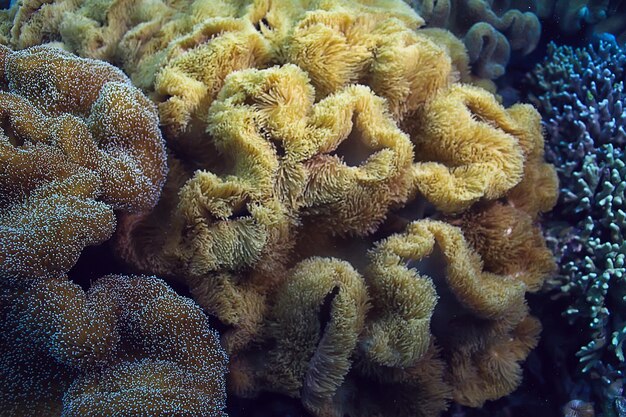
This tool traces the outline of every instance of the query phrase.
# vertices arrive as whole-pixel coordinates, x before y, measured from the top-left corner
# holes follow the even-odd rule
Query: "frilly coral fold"
[[[411,123],[414,127],[412,137],[417,162],[414,166],[415,185],[422,195],[444,212],[457,212],[465,209],[481,198],[494,199],[502,196],[521,181],[525,162],[523,149],[521,145],[526,128],[511,115],[514,108],[506,109],[499,104],[491,94],[482,89],[466,85],[456,85],[442,91],[427,104]]]

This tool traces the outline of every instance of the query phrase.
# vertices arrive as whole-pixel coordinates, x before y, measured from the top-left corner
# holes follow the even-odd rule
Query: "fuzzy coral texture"
[[[0,104],[3,127],[0,141],[0,277],[53,275],[69,270],[84,247],[102,242],[111,237],[116,223],[113,210],[135,212],[152,208],[156,203],[167,172],[165,151],[155,107],[117,68],[98,61],[81,59],[59,49],[42,46],[14,52],[5,47],[0,48],[1,85]]]
[[[624,345],[626,338],[626,244],[624,237],[626,230],[626,171],[624,147],[626,143],[625,97],[624,92],[626,54],[615,43],[602,43],[580,49],[550,45],[548,59],[535,69],[530,80],[532,99],[543,114],[548,135],[548,158],[557,165],[562,184],[562,197],[551,216],[549,232],[560,266],[560,278],[557,284],[570,301],[570,306],[565,313],[572,323],[581,324],[586,328],[584,344],[578,353],[583,375],[596,381],[594,397],[608,415],[615,415],[626,403],[622,391],[626,371]],[[593,378],[593,374],[601,375],[601,379]]]
[[[39,46],[16,52],[2,46],[0,53],[2,132],[0,136],[0,394],[0,415],[77,416],[178,414],[205,416],[224,416],[226,357],[216,333],[209,327],[207,317],[195,303],[176,294],[160,279],[143,277],[109,276],[97,280],[87,293],[63,274],[73,266],[84,247],[108,240],[115,228],[115,213],[149,210],[155,205],[166,177],[165,151],[155,107],[118,69],[103,62],[79,58],[57,48]]]
[[[46,416],[160,415],[223,416],[225,393],[224,375],[227,360],[216,333],[210,329],[207,318],[193,302],[174,293],[164,282],[153,277],[106,276],[96,281],[87,293],[62,276],[57,278],[13,281],[3,286],[0,296],[1,339],[0,348],[0,373],[3,383],[0,389],[0,414],[7,416],[37,415]]]
[[[537,341],[538,323],[528,316],[523,293],[536,290],[554,267],[536,224],[538,214],[555,204],[556,178],[553,169],[544,163],[539,115],[529,106],[517,105],[505,110],[488,91],[455,81],[468,74],[468,59],[462,44],[448,33],[432,29],[415,31],[421,19],[403,7],[388,10],[382,1],[377,9],[356,4],[319,2],[306,14],[285,6],[234,20],[209,19],[175,42],[177,53],[154,77],[162,116],[172,150],[171,169],[161,202],[151,214],[124,217],[117,239],[120,254],[134,265],[187,283],[197,301],[229,327],[222,340],[231,357],[230,392],[247,397],[268,390],[300,398],[307,409],[315,415],[431,415],[444,409],[447,397],[474,407],[512,391],[520,381],[519,363]],[[223,61],[219,56],[232,56],[232,44],[248,58]],[[505,236],[508,253],[498,252],[498,238]],[[443,329],[459,325],[458,337],[449,337]],[[367,395],[370,388],[390,393],[385,397]],[[242,61],[251,68],[224,66]],[[463,228],[473,232],[469,240],[463,236]]]
[[[419,29],[424,22],[408,5],[399,0],[221,1],[165,2],[78,2],[63,0],[39,5],[26,1],[13,8],[8,42],[18,48],[51,40],[84,56],[102,58],[119,66],[157,103],[162,128],[169,147],[169,173],[159,202],[152,211],[120,214],[114,244],[117,254],[134,268],[187,284],[195,300],[221,322],[223,346],[230,356],[228,391],[237,396],[254,396],[266,390],[299,398],[306,409],[315,416],[431,416],[440,414],[451,400],[474,407],[509,394],[521,381],[521,363],[537,342],[541,324],[529,314],[524,295],[539,288],[555,267],[539,230],[540,215],[554,205],[558,188],[555,170],[544,162],[540,116],[529,104],[504,107],[470,74],[469,57],[462,41],[442,29]],[[101,378],[81,377],[79,389],[70,388],[65,398],[82,398],[96,390],[103,399],[117,377],[126,388],[154,373],[169,375],[178,364],[151,364],[145,368],[124,367],[109,370]]]

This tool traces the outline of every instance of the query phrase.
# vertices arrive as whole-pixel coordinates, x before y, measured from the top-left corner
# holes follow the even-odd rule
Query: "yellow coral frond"
[[[480,198],[494,199],[502,196],[521,181],[524,167],[524,155],[521,143],[525,128],[485,90],[465,85],[456,85],[442,92],[426,105],[415,123],[416,128],[412,135],[417,161],[414,168],[416,187],[425,197],[442,211],[453,212],[465,209]]]
[[[479,255],[470,248],[460,229],[443,222],[428,220],[422,220],[411,223],[407,228],[406,235],[395,235],[389,238],[386,244],[397,247],[396,252],[401,255],[405,254],[410,259],[419,259],[430,255],[436,246],[443,256],[446,262],[446,282],[460,303],[468,308],[479,317],[488,318],[496,318],[524,303],[525,285],[516,279],[484,271],[482,262]]]
[[[349,264],[335,259],[311,258],[300,263],[291,271],[291,275],[279,296],[270,318],[268,331],[271,338],[276,341],[276,348],[271,352],[266,366],[270,383],[289,393],[294,393],[301,390],[304,404],[310,409],[317,412],[331,406],[336,391],[343,381],[350,368],[350,357],[356,346],[358,337],[364,324],[368,298],[363,279]]]

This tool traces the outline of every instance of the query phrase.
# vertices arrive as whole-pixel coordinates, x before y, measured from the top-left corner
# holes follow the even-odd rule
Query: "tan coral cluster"
[[[301,398],[305,407],[315,415],[341,416],[345,415],[376,416],[438,415],[445,408],[449,399],[465,405],[479,407],[487,400],[497,399],[513,391],[521,381],[521,363],[536,344],[540,329],[540,323],[529,314],[523,297],[529,288],[518,276],[523,267],[511,273],[497,273],[485,268],[479,253],[465,238],[461,229],[445,222],[426,219],[411,222],[404,231],[376,243],[368,255],[368,265],[359,272],[347,262],[336,258],[311,257],[299,262],[289,273],[276,295],[256,344],[232,355],[230,390],[236,394],[247,396],[263,390],[270,390]],[[543,256],[550,253],[540,244],[535,249]]]
[[[0,299],[0,354],[0,373],[3,383],[0,389],[0,412],[4,415],[51,415],[78,416],[167,414],[172,415],[185,411],[185,415],[204,416],[223,416],[225,393],[224,375],[227,361],[216,333],[210,329],[207,316],[192,302],[174,293],[164,282],[153,277],[110,276],[98,279],[87,293],[63,276],[53,279],[23,280],[4,286]]]
[[[169,171],[161,199],[152,211],[121,216],[115,243],[119,255],[134,268],[187,283],[194,298],[226,327],[222,343],[231,358],[229,388],[236,395],[251,396],[266,390],[297,397],[316,416],[369,415],[373,416],[438,415],[451,399],[473,407],[508,394],[520,383],[520,365],[537,341],[540,325],[527,312],[525,293],[539,289],[553,265],[537,224],[541,212],[551,209],[556,197],[556,175],[543,160],[543,141],[537,113],[529,106],[502,107],[490,92],[473,85],[464,44],[446,31],[419,28],[424,21],[400,0],[233,1],[216,3],[205,0],[169,4],[137,1],[128,6],[128,16],[117,16],[118,2],[101,2],[98,15],[73,2],[59,1],[29,12],[21,6],[10,42],[20,42],[47,12],[57,16],[54,5],[66,11],[44,33],[69,48],[116,63],[156,101],[170,150]],[[84,48],[73,43],[71,16],[97,33],[111,31],[113,41],[95,42],[104,49]],[[128,385],[143,374],[124,368],[114,372]]]
[[[118,237],[118,252],[133,266],[186,282],[198,302],[228,326],[222,342],[232,357],[230,390],[245,397],[267,389],[299,398],[314,415],[432,415],[444,409],[449,398],[473,407],[511,392],[520,383],[520,364],[537,341],[540,325],[528,314],[523,295],[539,288],[554,266],[537,224],[538,215],[555,204],[556,178],[551,167],[543,162],[541,130],[536,112],[529,106],[502,107],[490,92],[457,81],[470,81],[467,56],[458,40],[441,30],[415,30],[421,19],[399,6],[394,13],[372,13],[390,7],[383,4],[313,2],[309,13],[298,13],[292,8],[247,9],[248,15],[235,19],[207,19],[168,51],[175,55],[155,77],[155,91],[173,153],[170,175],[160,204],[149,214],[124,216]],[[232,56],[236,32],[254,37],[236,52],[250,52],[246,61],[219,59]],[[370,389],[388,392],[388,401],[366,394]],[[458,329],[451,338],[445,329]]]
[[[107,240],[114,231],[116,221],[113,210],[136,212],[149,209],[155,205],[166,176],[166,156],[155,107],[119,70],[105,63],[81,59],[61,50],[42,46],[14,52],[2,46],[0,50],[0,71],[0,115],[3,129],[0,135],[0,265],[2,276],[37,276],[65,272],[74,264],[83,248]]]
[[[233,71],[249,68],[266,68],[275,64],[295,63],[307,72],[317,86],[316,93],[318,99],[352,83],[365,81],[376,93],[390,99],[393,114],[402,114],[412,110],[430,93],[446,82],[450,72],[449,63],[441,58],[443,52],[412,31],[424,23],[407,5],[397,1],[379,0],[371,2],[318,0],[305,2],[248,0],[235,2],[198,0],[173,3],[145,1],[128,2],[106,0],[95,4],[64,0],[42,5],[25,1],[16,9],[11,33],[7,34],[9,44],[21,48],[46,42],[57,42],[82,56],[103,59],[116,64],[126,71],[136,85],[154,94],[159,106],[164,125],[178,134],[187,129],[194,119],[205,116],[209,105],[221,88],[224,78]],[[424,63],[440,63],[434,67]],[[427,79],[428,83],[417,81]]]
[[[85,246],[104,242],[114,233],[117,213],[149,211],[157,203],[167,172],[164,143],[158,125],[156,106],[139,91],[119,69],[100,61],[88,60],[50,46],[38,46],[17,52],[0,46],[0,381],[0,414],[4,416],[77,416],[178,414],[222,417],[225,406],[225,377],[227,358],[216,333],[209,327],[208,318],[194,302],[178,295],[158,278],[110,275],[96,281],[87,293],[64,274],[73,267]]]

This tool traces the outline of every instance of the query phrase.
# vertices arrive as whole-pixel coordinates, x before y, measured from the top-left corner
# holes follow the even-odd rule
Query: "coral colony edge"
[[[0,417],[44,416],[381,417],[626,417],[626,89],[626,3],[614,0],[16,0],[0,9]]]

